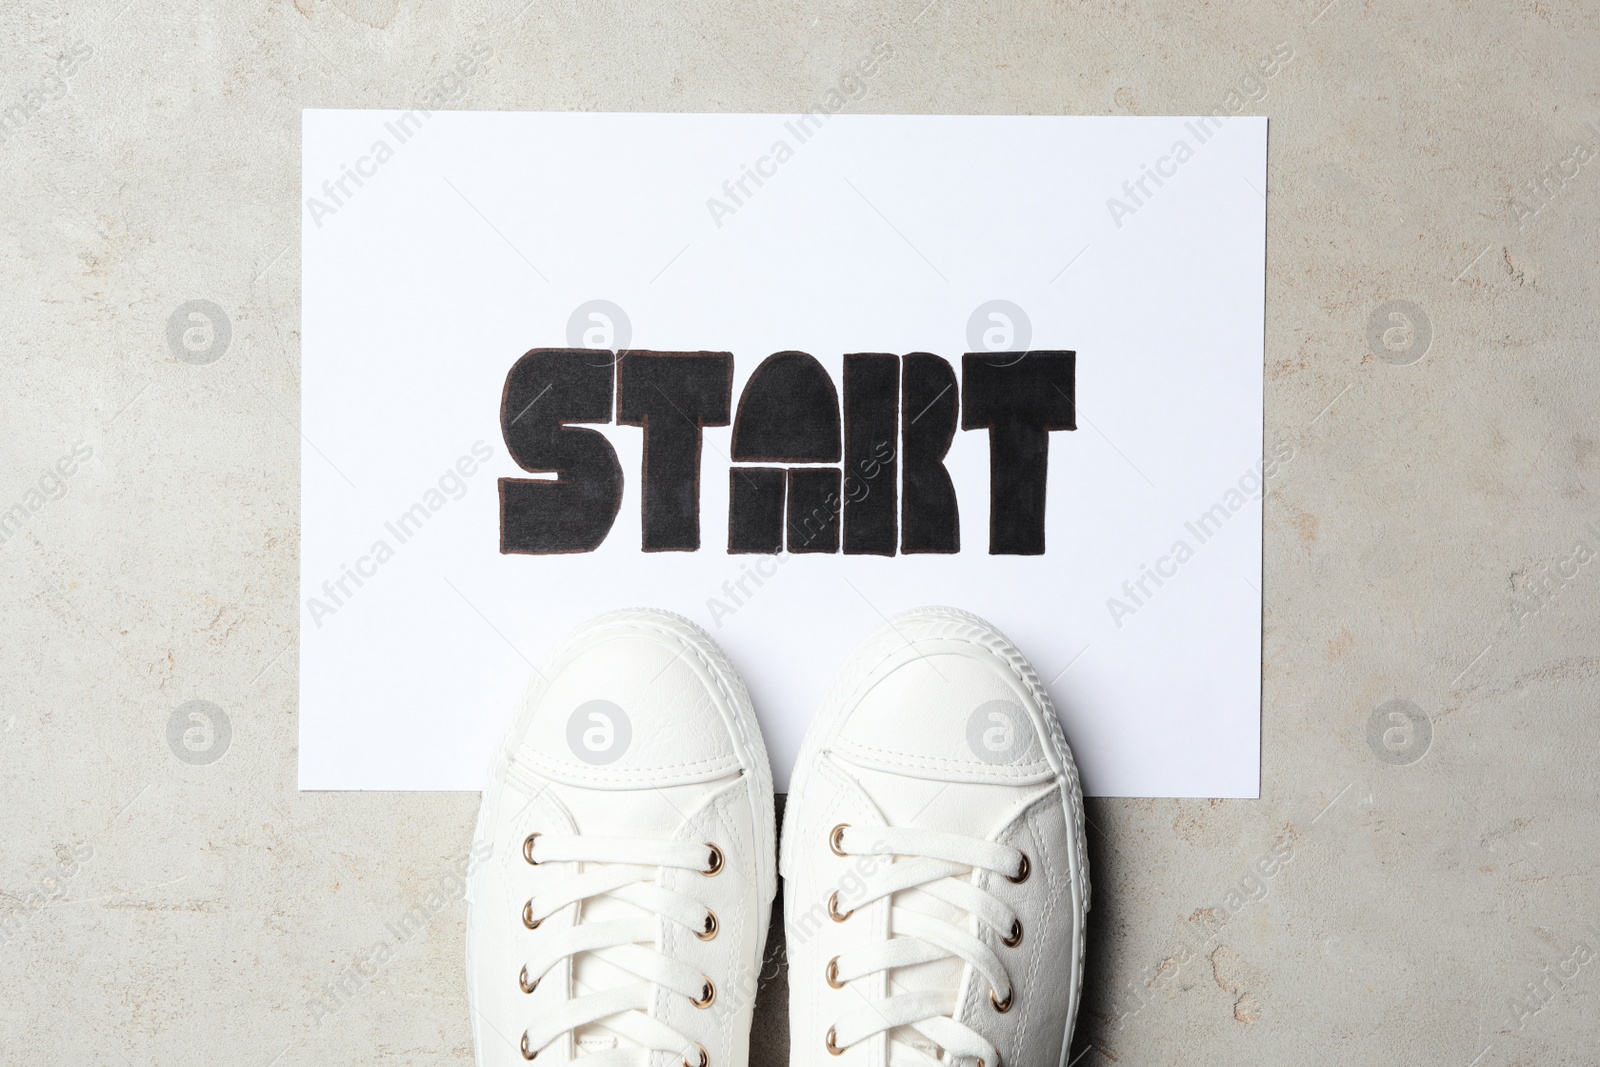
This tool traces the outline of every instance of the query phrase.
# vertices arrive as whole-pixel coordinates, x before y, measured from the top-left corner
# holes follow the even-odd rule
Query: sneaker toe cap
[[[1038,704],[1025,681],[991,651],[964,642],[935,640],[907,643],[887,653],[865,678],[830,747],[846,759],[882,769],[900,768],[918,776],[960,781],[1031,781],[1050,776],[1043,716],[1055,712]]]
[[[550,777],[586,784],[604,781],[624,787],[660,786],[718,779],[741,768],[740,754],[731,730],[734,680],[724,676],[695,638],[674,625],[654,623],[647,613],[634,613],[628,618],[594,628],[561,650],[542,669],[544,677],[529,695],[533,707],[525,709],[526,725],[514,755]]]

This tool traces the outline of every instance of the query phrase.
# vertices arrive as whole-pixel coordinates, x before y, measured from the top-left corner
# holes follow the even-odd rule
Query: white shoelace
[[[906,890],[918,890],[977,919],[1008,948],[1021,943],[1022,928],[1015,910],[969,880],[975,869],[991,870],[1016,884],[1026,879],[1030,865],[1026,853],[994,842],[952,833],[912,828],[878,827],[859,829],[843,826],[833,830],[829,842],[836,854],[893,856],[894,860],[864,879],[865,890],[848,901],[852,910]],[[891,900],[888,939],[840,954],[829,963],[827,978],[837,987],[877,972],[955,958],[974,969],[989,984],[991,1005],[998,1013],[1010,1010],[1016,994],[1006,967],[994,949],[962,926],[897,905]],[[985,1067],[1001,1067],[995,1046],[970,1027],[955,1020],[957,988],[890,995],[846,1013],[835,1022],[827,1037],[829,1051],[843,1050],[882,1032],[907,1027],[947,1053],[946,1061],[967,1059]],[[830,913],[847,916],[836,892],[829,902]],[[935,1062],[913,1046],[904,1046]]]
[[[523,855],[530,863],[577,862],[588,867],[530,898],[523,912],[523,925],[530,927],[524,970],[517,978],[524,992],[532,992],[542,978],[569,958],[588,953],[640,980],[572,998],[531,1022],[521,1039],[523,1057],[532,1059],[551,1042],[581,1028],[599,1024],[618,1039],[616,1049],[585,1050],[582,1059],[593,1067],[638,1067],[656,1050],[680,1055],[688,1067],[707,1067],[704,1047],[648,1014],[656,985],[683,995],[699,1008],[708,1008],[717,996],[712,978],[659,952],[656,946],[657,916],[679,923],[704,941],[716,936],[716,915],[701,902],[657,884],[660,868],[677,868],[714,876],[722,869],[723,855],[716,845],[629,838],[533,834],[524,842]],[[563,929],[539,929],[543,921],[566,907],[602,897],[625,902],[638,911],[637,917],[575,923]]]

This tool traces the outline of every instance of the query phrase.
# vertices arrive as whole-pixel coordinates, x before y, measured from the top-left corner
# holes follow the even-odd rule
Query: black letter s
[[[532,349],[517,361],[506,375],[500,419],[508,454],[525,472],[558,474],[555,480],[500,478],[501,552],[535,554],[575,553],[595,550],[609,533],[621,503],[623,477],[612,444],[599,431],[575,428],[568,423],[606,423],[612,419],[614,354],[597,350]]]

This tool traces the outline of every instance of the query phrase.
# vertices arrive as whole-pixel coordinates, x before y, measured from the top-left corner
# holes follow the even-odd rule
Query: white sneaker
[[[870,635],[841,668],[803,745],[786,807],[781,853],[790,990],[791,1065],[924,1065],[942,1052],[944,1063],[1054,1067],[1065,1062],[1080,993],[1089,886],[1078,775],[1050,700],[1032,667],[1000,633],[976,616],[946,608],[926,608],[899,615]]]
[[[753,1000],[776,886],[772,781],[767,756],[745,687],[728,660],[704,632],[675,614],[632,609],[593,619],[563,640],[544,663],[494,761],[480,811],[468,888],[467,970],[478,1065],[583,1063],[588,1067],[746,1067]]]

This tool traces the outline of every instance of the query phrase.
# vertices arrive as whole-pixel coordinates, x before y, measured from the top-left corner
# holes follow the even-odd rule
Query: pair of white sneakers
[[[1079,998],[1089,890],[1079,778],[1048,696],[1031,666],[999,632],[975,615],[928,607],[898,616],[871,634],[846,660],[807,735],[791,782],[778,861],[771,770],[748,693],[731,664],[707,634],[680,616],[654,610],[627,610],[596,618],[565,638],[545,662],[495,760],[480,810],[468,890],[467,979],[479,1065],[746,1067],[755,998],[780,865],[784,880],[792,1063],[852,1067],[934,1063],[1003,1067],[1058,1067],[1065,1063]]]

